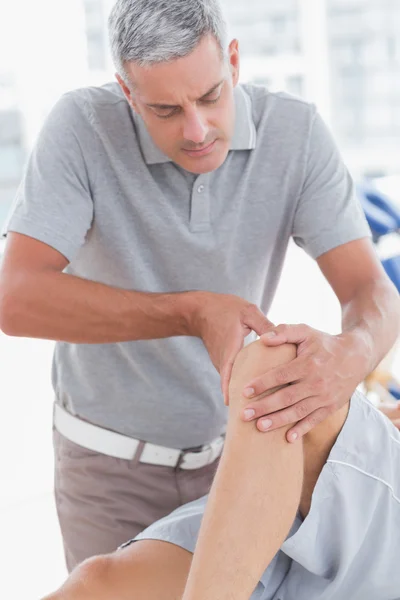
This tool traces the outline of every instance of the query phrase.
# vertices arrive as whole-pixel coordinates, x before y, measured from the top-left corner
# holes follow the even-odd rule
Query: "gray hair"
[[[227,27],[219,0],[117,0],[112,10],[108,21],[110,44],[115,68],[128,86],[129,82],[124,63],[132,61],[143,67],[184,57],[190,54],[197,46],[204,36],[210,34],[214,36],[221,51],[222,58],[226,55],[227,37]]]

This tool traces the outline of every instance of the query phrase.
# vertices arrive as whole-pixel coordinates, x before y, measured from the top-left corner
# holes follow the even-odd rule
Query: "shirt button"
[[[204,185],[200,185],[198,188],[198,193],[201,194],[204,192],[205,188],[205,186]]]

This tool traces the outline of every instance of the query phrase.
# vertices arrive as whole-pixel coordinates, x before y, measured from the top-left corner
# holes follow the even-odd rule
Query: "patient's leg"
[[[185,593],[183,600],[248,600],[264,571],[281,546],[294,520],[301,496],[303,473],[303,455],[302,444],[288,444],[285,437],[289,426],[266,434],[258,431],[255,422],[249,423],[243,422],[240,416],[244,406],[250,402],[241,395],[245,382],[261,374],[269,368],[292,360],[296,354],[295,348],[289,345],[280,347],[279,352],[265,352],[261,342],[255,342],[244,349],[238,357],[234,367],[230,387],[230,412],[225,449],[209,497]]]
[[[288,444],[286,440],[287,427],[280,430],[262,433],[257,430],[255,421],[250,428],[239,416],[245,405],[250,402],[241,396],[245,381],[256,377],[272,367],[292,360],[296,355],[295,347],[288,345],[281,347],[278,353],[264,352],[263,343],[256,342],[243,350],[235,363],[230,389],[230,415],[225,448],[208,500],[183,600],[248,600],[263,572],[282,545],[292,524],[298,507],[304,516],[308,513],[315,484],[347,416],[349,403],[308,434],[302,443]]]
[[[143,540],[135,543],[123,550],[118,551],[113,554],[89,559],[76,568],[60,591],[48,596],[44,600],[181,600],[184,590],[192,558],[192,554],[181,548],[170,543],[150,540]]]
[[[244,406],[251,401],[241,398],[244,380],[252,380],[251,374],[257,376],[269,368],[292,360],[296,355],[295,347],[288,345],[281,347],[279,353],[265,353],[261,343],[256,342],[242,351],[235,364],[230,390],[231,409],[225,450],[210,493],[183,600],[247,600],[265,569],[281,546],[290,528],[298,507],[305,518],[309,510],[315,484],[346,419],[349,403],[305,436],[304,442],[293,445],[286,442],[286,433],[291,426],[275,431],[260,433],[256,428],[256,422],[251,429],[239,418]]]
[[[183,594],[192,560],[191,553],[169,543],[154,541],[140,541],[123,550],[108,556],[92,559],[78,567],[62,590],[47,599],[68,600],[178,600],[248,599],[263,571],[279,548],[289,530],[298,506],[302,488],[303,458],[302,444],[287,444],[285,437],[286,429],[264,433],[257,430],[255,423],[244,423],[240,417],[243,406],[249,402],[240,395],[245,383],[270,367],[290,361],[295,356],[295,349],[290,346],[268,348],[256,341],[240,353],[234,367],[230,389],[230,412],[225,449],[211,490],[185,595]],[[314,477],[317,464],[314,460],[310,472]],[[316,443],[316,448],[323,448],[322,457],[327,445]],[[334,442],[332,426],[328,433]],[[311,487],[305,495],[311,496]]]

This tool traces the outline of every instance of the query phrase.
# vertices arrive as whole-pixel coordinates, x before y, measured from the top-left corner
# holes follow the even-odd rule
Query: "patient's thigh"
[[[141,540],[114,554],[113,559],[115,567],[114,574],[115,579],[119,580],[116,585],[123,583],[124,594],[123,598],[127,600],[181,600],[189,572],[193,554],[173,544],[167,542],[154,540]]]

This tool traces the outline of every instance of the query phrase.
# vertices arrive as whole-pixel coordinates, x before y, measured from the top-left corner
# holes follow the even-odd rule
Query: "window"
[[[90,70],[106,70],[106,48],[104,36],[102,32],[89,32],[87,37],[88,65]]]
[[[253,84],[262,85],[268,88],[271,86],[271,81],[268,77],[264,77],[264,76],[259,75],[252,78],[252,80]]]
[[[18,110],[8,110],[0,111],[0,145],[6,144],[11,142],[16,142],[20,143],[22,136],[22,130],[21,115]]]
[[[336,84],[339,87],[342,100],[346,104],[359,105],[365,101],[367,79],[363,70],[359,68],[347,68],[342,70],[340,78]]]
[[[9,182],[18,181],[21,176],[24,163],[24,155],[22,139],[22,130],[21,115],[19,111],[15,110],[5,110],[0,112],[0,186],[5,182]]]
[[[304,93],[304,80],[302,76],[298,75],[299,76],[295,75],[293,76],[289,76],[287,79],[287,90],[292,94],[298,96],[302,96]]]
[[[395,61],[397,58],[398,43],[398,39],[393,36],[391,36],[387,38],[387,54],[389,61]]]
[[[281,34],[285,32],[287,27],[288,21],[286,15],[272,15],[269,20],[271,25],[272,32],[276,34]]]
[[[14,143],[0,144],[0,185],[4,182],[8,183],[9,182],[17,181],[21,178],[24,162],[24,153],[20,144]]]
[[[16,192],[18,187],[18,183],[14,183],[8,184],[0,182],[0,230],[1,230],[8,216],[14,200],[16,195]],[[0,153],[1,155],[1,148]],[[0,239],[1,242],[1,236]]]
[[[337,111],[334,120],[335,129],[339,132],[342,139],[351,144],[359,144],[363,141],[365,136],[364,111],[362,107],[350,106]]]
[[[84,0],[84,4],[87,39],[87,49],[88,65],[90,70],[105,70],[107,65],[106,59],[108,47],[108,41],[106,37],[106,23],[103,4],[103,0]]]
[[[102,29],[104,26],[104,13],[102,4],[102,0],[85,0],[84,5],[86,24],[87,22],[87,28],[91,30],[96,29]]]
[[[367,107],[366,114],[366,123],[369,132],[373,132],[375,135],[380,133],[383,134],[389,134],[392,123],[392,118],[391,112],[386,104],[381,104],[375,103]]]

